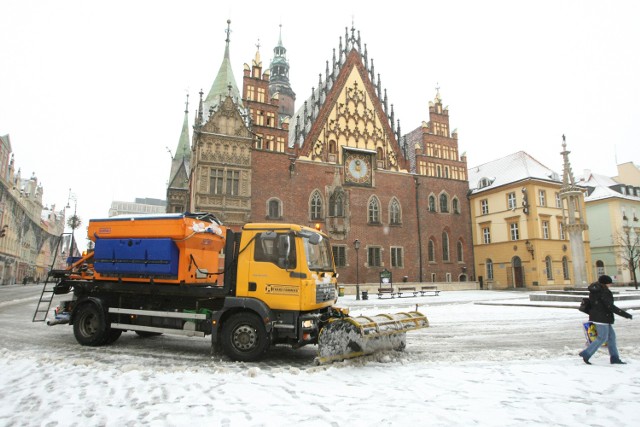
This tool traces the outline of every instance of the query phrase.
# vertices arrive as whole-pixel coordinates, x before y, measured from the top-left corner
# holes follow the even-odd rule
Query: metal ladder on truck
[[[63,240],[63,235],[69,235],[72,233],[63,233],[58,238],[51,267],[45,279],[41,295],[35,310],[32,322],[42,322],[46,321],[48,312],[49,312],[55,293],[55,287],[60,280],[54,276],[54,269],[59,249]]]

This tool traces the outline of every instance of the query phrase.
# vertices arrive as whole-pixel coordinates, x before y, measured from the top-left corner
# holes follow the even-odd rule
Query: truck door
[[[248,280],[249,284],[247,296],[262,299],[271,309],[294,310],[300,310],[301,278],[300,280],[298,256],[295,239],[292,233],[288,232],[277,233],[273,231],[264,231],[256,234],[253,247],[253,257],[249,265]]]

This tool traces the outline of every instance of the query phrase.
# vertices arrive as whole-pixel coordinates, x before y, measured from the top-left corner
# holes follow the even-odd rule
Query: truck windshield
[[[308,236],[310,237],[303,236],[303,243],[308,267],[312,271],[321,271],[334,272],[334,268],[331,247],[328,239],[322,238],[319,234],[314,236]]]

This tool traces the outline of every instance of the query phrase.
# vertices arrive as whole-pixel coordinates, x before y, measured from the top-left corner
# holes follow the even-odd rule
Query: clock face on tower
[[[357,184],[370,184],[371,178],[371,167],[370,158],[368,155],[358,154],[347,154],[347,156],[345,164],[346,168],[345,172],[346,176],[346,181]]]

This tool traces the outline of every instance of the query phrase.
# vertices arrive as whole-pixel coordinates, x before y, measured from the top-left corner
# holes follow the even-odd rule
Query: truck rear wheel
[[[118,340],[118,339],[121,335],[123,331],[124,330],[118,329],[109,329],[108,336],[105,342],[105,344],[111,344],[116,341]]]
[[[73,326],[75,339],[82,345],[89,346],[99,346],[105,344],[108,338],[108,330],[104,313],[95,303],[87,303],[79,306],[74,316]]]
[[[267,350],[269,346],[269,339],[265,328],[259,317],[250,313],[240,313],[232,316],[223,323],[221,335],[222,347],[225,354],[232,359],[238,361],[254,361],[259,359]]]

